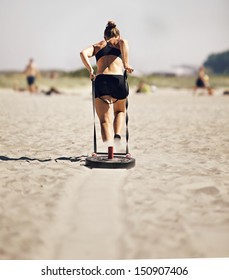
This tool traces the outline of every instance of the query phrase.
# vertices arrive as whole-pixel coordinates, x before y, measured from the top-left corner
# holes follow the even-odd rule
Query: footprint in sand
[[[199,188],[194,191],[196,194],[201,194],[199,193],[204,194],[205,194],[214,196],[220,193],[219,192],[219,191],[216,187],[212,186],[207,186],[209,187],[205,187]]]

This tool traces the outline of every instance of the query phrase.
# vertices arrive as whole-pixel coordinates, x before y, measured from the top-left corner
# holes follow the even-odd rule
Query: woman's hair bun
[[[114,37],[117,38],[119,35],[120,37],[120,31],[117,29],[116,24],[114,21],[110,20],[110,22],[109,20],[104,31],[104,36],[105,40],[108,40]]]
[[[113,21],[108,21],[107,26],[107,27],[111,29],[116,27],[116,23]]]

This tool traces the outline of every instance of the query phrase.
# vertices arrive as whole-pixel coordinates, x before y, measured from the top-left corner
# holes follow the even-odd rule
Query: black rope
[[[96,81],[92,80],[92,94],[93,110],[94,126],[94,153],[97,153],[97,142],[96,131],[95,116],[95,82]]]
[[[126,154],[130,153],[129,152],[129,148],[128,145],[129,137],[128,122],[129,121],[128,112],[128,98],[126,98]]]
[[[42,163],[44,162],[48,162],[54,160],[56,162],[60,160],[63,161],[68,161],[75,162],[82,161],[88,156],[84,155],[80,155],[82,156],[71,157],[67,156],[63,156],[56,158],[52,159],[52,158],[43,159],[35,158],[24,156],[16,158],[17,157],[0,156],[0,161],[26,161],[28,162],[33,161],[37,161]]]
[[[128,114],[128,97],[126,97],[126,154],[130,153],[129,152],[128,142],[129,140],[129,134],[128,123],[129,119]],[[129,91],[129,88],[127,80],[128,77],[126,69],[124,72],[124,76],[125,82],[126,90]]]

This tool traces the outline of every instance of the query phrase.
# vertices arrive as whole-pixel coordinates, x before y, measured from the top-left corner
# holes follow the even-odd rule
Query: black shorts
[[[196,86],[200,88],[205,88],[205,84],[203,80],[200,78],[199,77],[196,81]]]
[[[28,85],[33,85],[35,82],[35,77],[33,76],[29,76],[28,75],[27,80]]]
[[[124,99],[128,96],[129,92],[129,89],[127,81],[124,75],[117,75],[105,74],[101,74],[97,76],[96,75],[95,84],[95,98],[100,97],[106,95],[108,95],[116,99],[121,100],[119,99]]]

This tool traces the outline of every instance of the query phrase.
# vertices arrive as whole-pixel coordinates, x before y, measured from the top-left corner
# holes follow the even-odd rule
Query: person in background
[[[198,88],[205,89],[207,90],[208,94],[208,95],[212,95],[213,93],[213,91],[211,87],[210,86],[209,81],[209,77],[210,76],[206,75],[205,70],[203,66],[202,65],[199,69],[198,74],[198,78],[197,76],[196,83],[194,89],[194,94],[195,94]]]
[[[152,87],[148,84],[143,81],[140,81],[137,87],[136,92],[137,93],[141,93],[145,94],[152,93]]]
[[[129,90],[125,73],[132,73],[134,69],[129,64],[129,52],[128,43],[126,39],[121,38],[119,29],[117,27],[115,21],[108,21],[108,22],[104,31],[104,38],[103,40],[88,47],[81,51],[80,54],[82,61],[89,73],[91,80],[94,80],[95,84],[95,104],[96,112],[100,122],[101,134],[103,142],[108,142],[108,147],[110,143],[112,143],[113,139],[118,141],[121,140],[121,133],[125,117],[126,103],[126,99],[129,93]],[[89,58],[93,57],[95,55],[97,66],[97,71],[95,74],[91,64]],[[111,104],[113,104],[113,111],[114,117],[112,122],[111,111]]]
[[[34,93],[37,92],[36,79],[39,75],[40,77],[40,73],[35,64],[33,59],[31,58],[28,63],[24,71],[25,76],[26,74],[26,79],[28,87],[28,89],[30,93]]]

